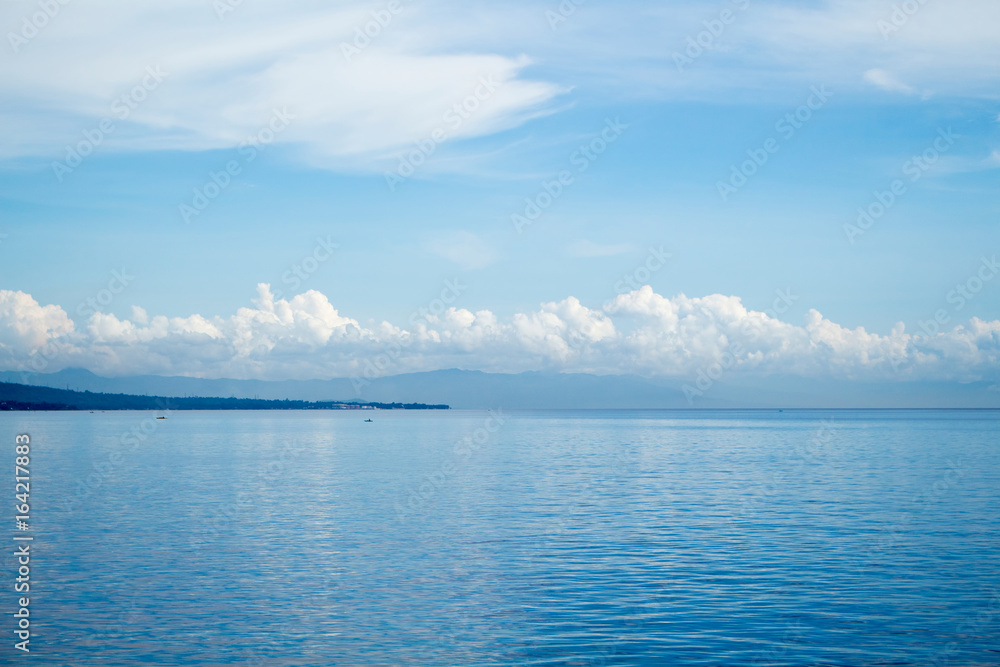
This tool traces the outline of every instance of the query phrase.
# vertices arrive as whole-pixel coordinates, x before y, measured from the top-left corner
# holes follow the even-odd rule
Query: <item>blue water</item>
[[[13,461],[14,433],[31,434],[32,573],[30,657],[13,652],[13,621],[5,612],[0,662],[50,665],[1000,665],[1000,411],[578,412],[496,414],[453,412],[178,412],[161,421],[148,413],[7,413],[0,416],[5,455]],[[0,608],[13,612],[17,597],[5,583]],[[0,577],[12,581],[16,567],[6,555]]]

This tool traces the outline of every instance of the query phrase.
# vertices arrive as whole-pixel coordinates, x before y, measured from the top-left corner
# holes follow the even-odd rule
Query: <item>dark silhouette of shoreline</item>
[[[356,410],[379,409],[430,410],[446,410],[451,407],[444,404],[363,402],[357,401],[331,401],[275,400],[243,398],[203,397],[167,397],[84,392],[0,382],[0,411],[139,410]]]

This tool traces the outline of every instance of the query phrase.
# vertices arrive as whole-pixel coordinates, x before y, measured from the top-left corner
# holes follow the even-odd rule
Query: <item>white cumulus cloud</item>
[[[74,327],[73,323],[63,309],[54,305],[41,306],[31,295],[18,291],[0,290],[0,349],[32,352],[41,348],[54,339],[72,332]]]
[[[908,334],[900,323],[887,335],[843,327],[811,309],[799,325],[745,307],[737,296],[664,297],[648,286],[618,296],[601,310],[588,307],[572,296],[502,320],[489,310],[472,311],[455,307],[405,326],[384,322],[367,328],[338,311],[323,293],[311,290],[288,299],[276,299],[267,284],[260,284],[252,303],[229,316],[148,317],[121,320],[111,314],[95,313],[77,329],[60,306],[41,306],[28,294],[0,290],[0,362],[6,370],[52,370],[79,365],[105,375],[152,373],[220,378],[298,379],[344,377],[361,374],[379,359],[392,358],[391,366],[379,369],[379,375],[457,367],[496,372],[547,370],[609,374],[631,373],[652,377],[689,378],[727,358],[731,372],[861,380],[945,380],[962,382],[1000,379],[1000,321],[973,320],[931,337]]]

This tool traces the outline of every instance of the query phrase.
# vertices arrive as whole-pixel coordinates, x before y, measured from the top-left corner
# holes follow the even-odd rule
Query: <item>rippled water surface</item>
[[[988,411],[580,412],[502,414],[483,412],[322,412],[174,412],[164,421],[146,413],[4,414],[11,465],[15,432],[32,434],[32,618],[36,632],[26,664],[79,665],[1000,665],[1000,413]],[[2,608],[14,610],[15,596],[6,584]],[[2,577],[13,579],[15,567],[6,555]],[[0,650],[0,664],[15,657],[9,645]]]

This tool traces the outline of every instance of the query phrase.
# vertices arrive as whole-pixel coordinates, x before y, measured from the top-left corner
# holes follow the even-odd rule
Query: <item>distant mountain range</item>
[[[66,369],[52,374],[0,372],[0,381],[73,390],[153,396],[239,398],[273,400],[447,404],[458,409],[577,409],[800,408],[900,408],[904,407],[945,408],[1000,408],[1000,393],[992,383],[913,383],[895,382],[869,383],[774,376],[763,380],[724,376],[689,402],[682,388],[694,380],[652,380],[630,375],[606,376],[536,372],[501,374],[459,370],[445,370],[389,376],[368,380],[369,384],[356,389],[351,379],[273,381],[164,377],[151,375],[105,378],[82,369]]]

